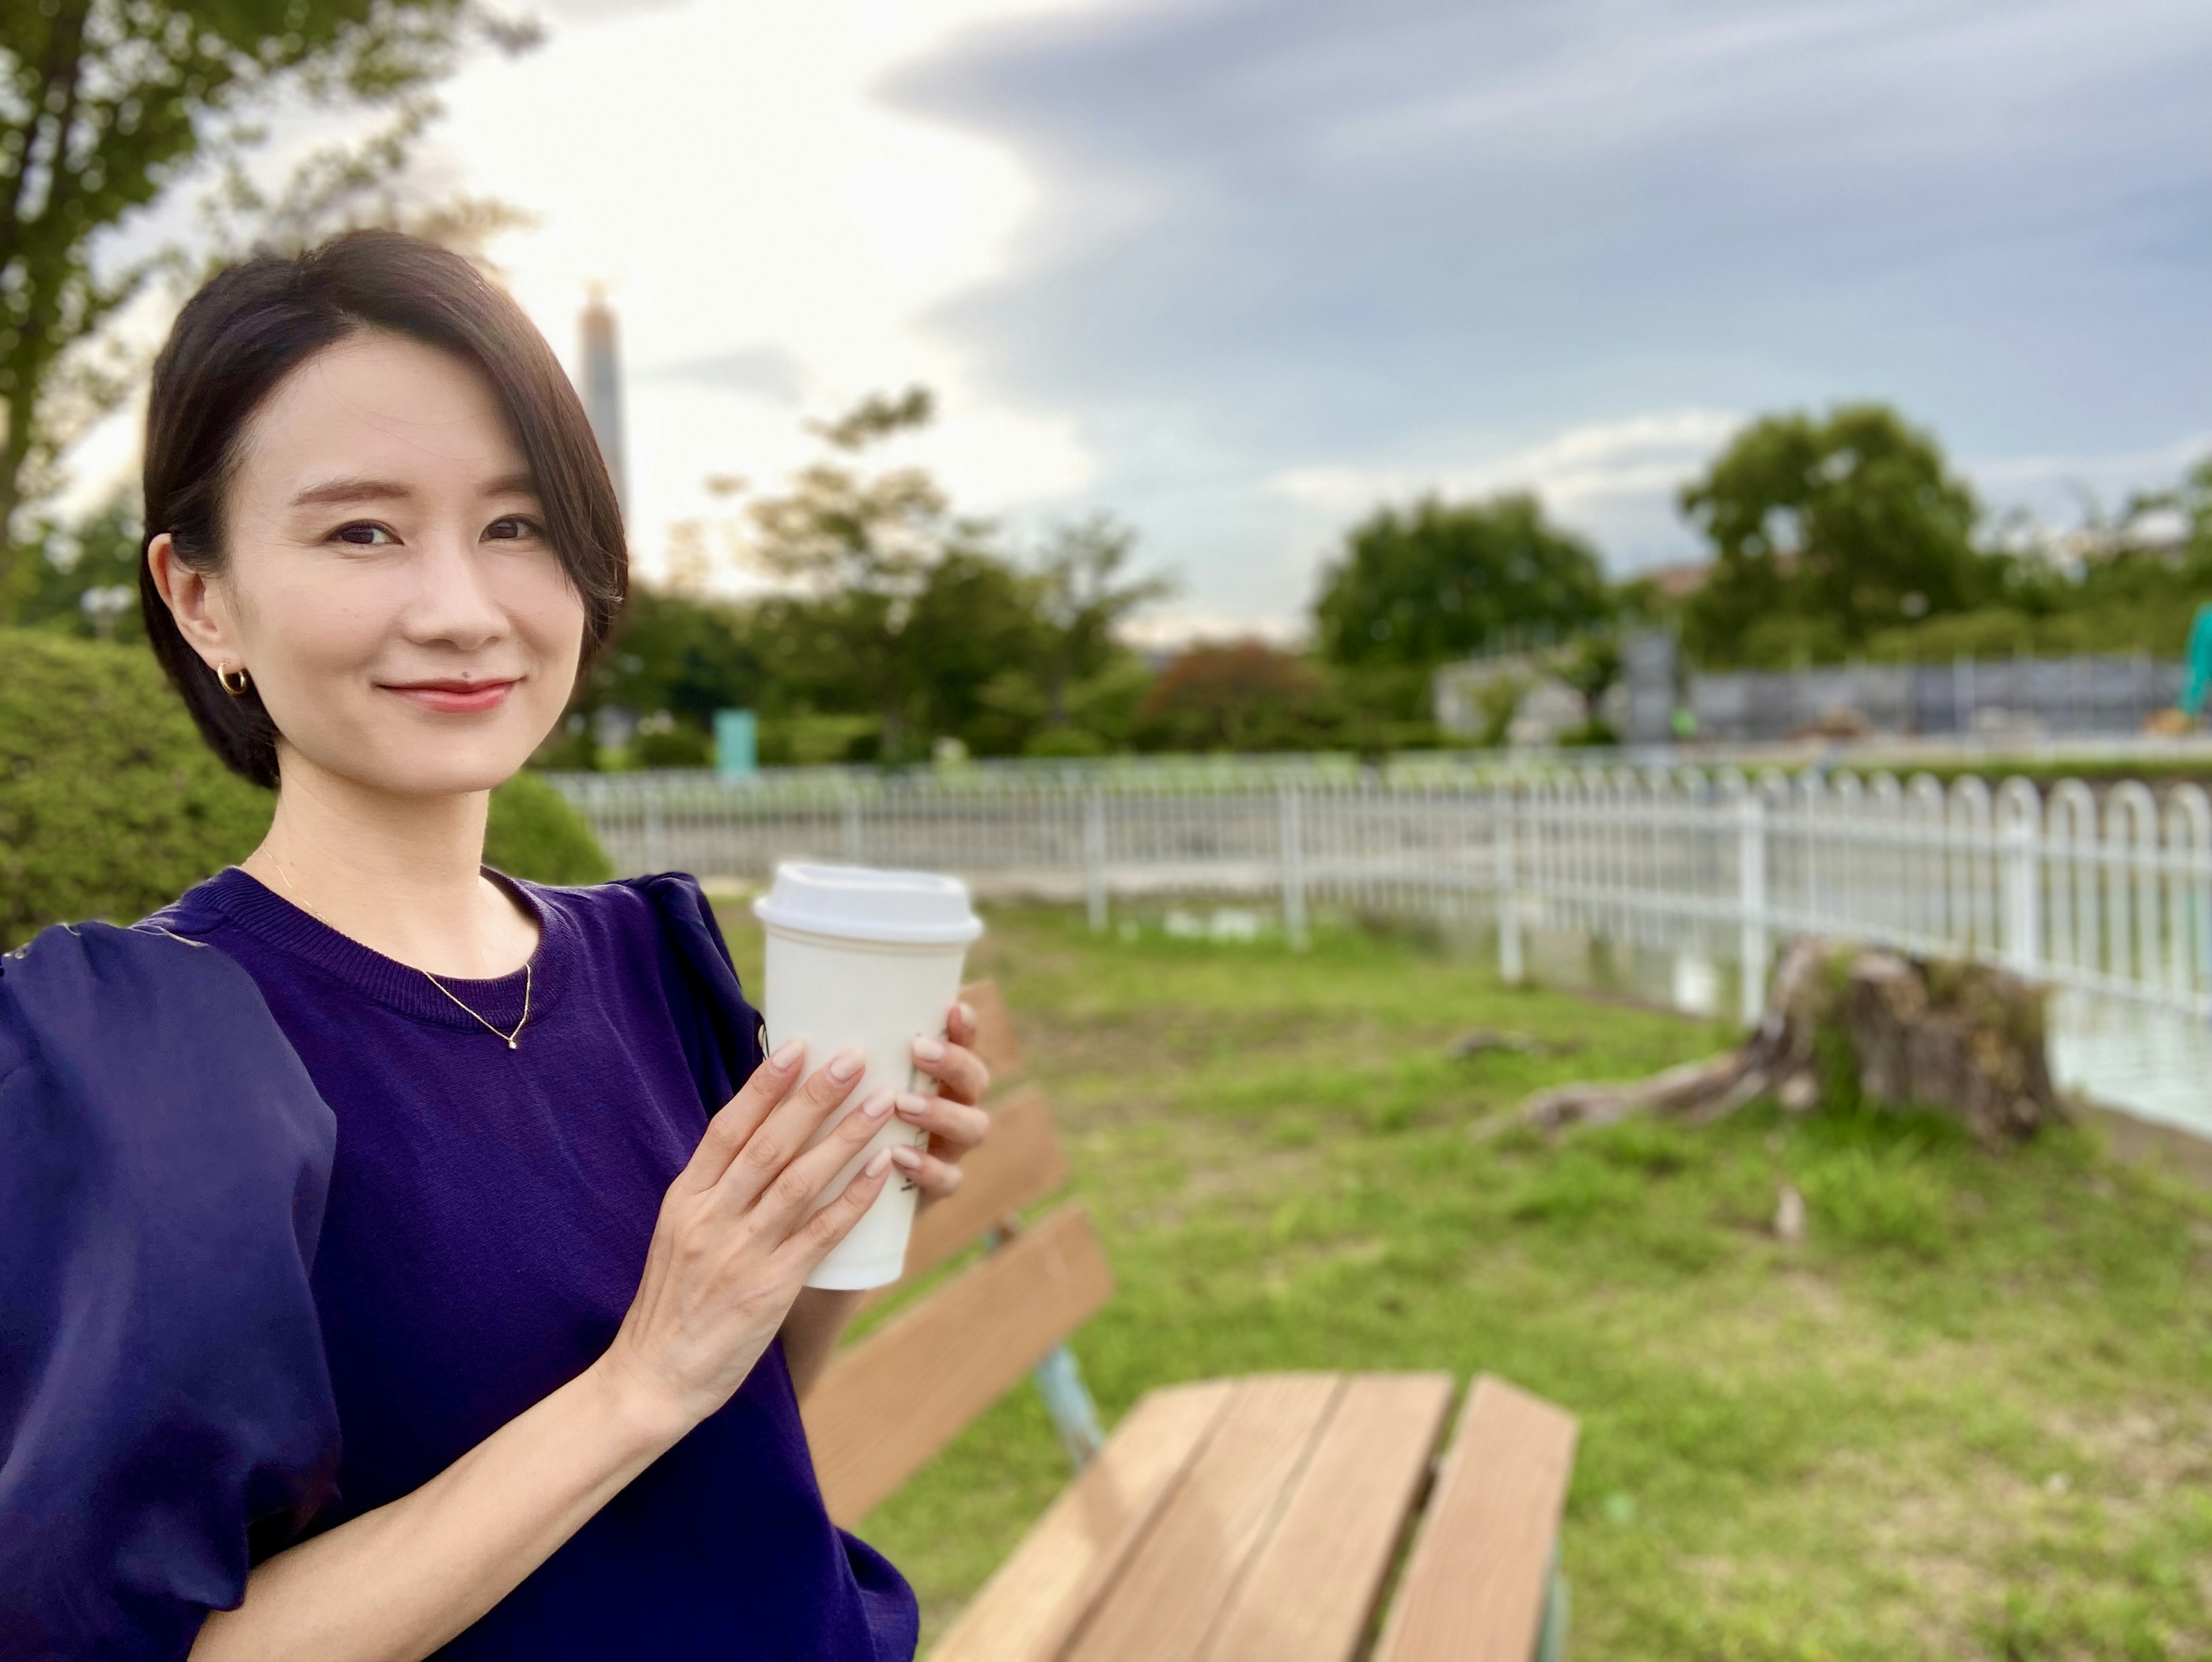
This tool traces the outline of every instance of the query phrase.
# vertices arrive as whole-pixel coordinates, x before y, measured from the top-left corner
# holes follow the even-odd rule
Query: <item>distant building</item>
[[[581,315],[581,393],[586,412],[626,517],[628,511],[628,486],[623,415],[619,352],[616,320],[601,291],[594,289]]]
[[[1655,593],[1663,599],[1676,601],[1686,600],[1703,589],[1710,580],[1713,566],[1708,560],[1662,565],[1631,575],[1650,582]]]

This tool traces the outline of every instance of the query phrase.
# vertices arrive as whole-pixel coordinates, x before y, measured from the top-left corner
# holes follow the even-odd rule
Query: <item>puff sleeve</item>
[[[250,1565],[249,1528],[287,1537],[328,1496],[337,1456],[337,1423],[309,1280],[335,1141],[333,1118],[245,971],[220,952],[149,928],[55,927],[0,961],[0,1659],[173,1659],[186,1654],[208,1610],[239,1603]]]

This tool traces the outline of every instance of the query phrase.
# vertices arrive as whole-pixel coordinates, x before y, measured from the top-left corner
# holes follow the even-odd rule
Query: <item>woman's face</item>
[[[226,501],[224,566],[204,582],[171,563],[167,590],[186,637],[212,667],[243,666],[280,733],[280,758],[288,778],[301,761],[371,788],[414,795],[486,790],[514,773],[558,720],[576,679],[585,620],[584,606],[548,540],[529,466],[488,378],[467,361],[400,335],[371,330],[322,350],[283,380],[250,422]]]

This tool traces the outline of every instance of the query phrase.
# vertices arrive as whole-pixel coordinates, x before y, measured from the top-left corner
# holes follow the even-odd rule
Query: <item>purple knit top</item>
[[[635,1290],[663,1192],[695,1148],[708,1115],[760,1061],[760,1020],[744,1000],[704,898],[690,878],[653,878],[574,890],[510,883],[543,932],[531,967],[529,1015],[514,1050],[415,970],[368,951],[234,868],[192,890],[157,920],[172,933],[215,947],[246,970],[337,1121],[335,1154],[312,1280],[342,1438],[336,1495],[309,1525],[320,1531],[405,1495],[590,1364],[610,1343]],[[532,1662],[650,1656],[659,1662],[908,1662],[917,1641],[916,1601],[892,1566],[827,1519],[781,1348],[773,1345],[734,1397],[635,1480],[485,1617],[438,1653],[441,1658]],[[501,1032],[523,1017],[524,974],[446,984]]]

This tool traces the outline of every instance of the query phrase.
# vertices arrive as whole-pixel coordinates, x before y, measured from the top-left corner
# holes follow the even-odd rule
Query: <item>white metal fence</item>
[[[2212,802],[2198,787],[2053,785],[1844,775],[1747,779],[1731,771],[1587,770],[1531,779],[1200,769],[1119,773],[786,776],[722,784],[706,776],[568,775],[555,781],[586,815],[620,870],[689,869],[702,876],[765,880],[777,860],[797,857],[957,872],[984,892],[1082,899],[1102,928],[1116,898],[1146,895],[1258,895],[1275,899],[1294,938],[1318,905],[1488,924],[1495,927],[1502,971],[1519,979],[1531,934],[1554,930],[1735,964],[1747,1019],[1757,1013],[1766,966],[1778,941],[1802,933],[1847,936],[1917,953],[1988,959],[2064,989],[2201,1024],[2212,1017]]]

